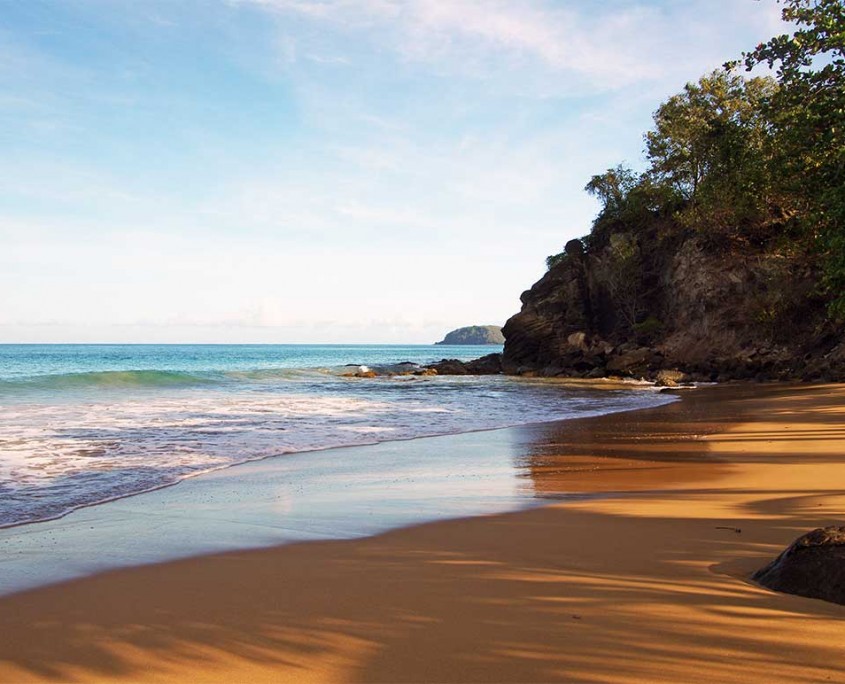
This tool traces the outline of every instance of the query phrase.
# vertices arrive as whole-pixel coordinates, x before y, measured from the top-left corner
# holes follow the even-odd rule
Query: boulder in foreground
[[[845,605],[845,527],[831,526],[814,530],[798,538],[771,563],[754,574],[753,579],[762,585],[776,591],[824,600]]]

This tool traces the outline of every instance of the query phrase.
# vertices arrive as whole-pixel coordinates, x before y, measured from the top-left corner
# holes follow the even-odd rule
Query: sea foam
[[[603,391],[503,377],[421,377],[389,374],[374,378],[350,378],[346,365],[291,368],[140,370],[123,369],[20,376],[0,381],[0,527],[59,517],[80,507],[169,485],[194,475],[244,462],[297,452],[488,429],[632,409],[672,401],[669,397],[640,389]],[[403,363],[370,363],[370,368],[402,368]]]

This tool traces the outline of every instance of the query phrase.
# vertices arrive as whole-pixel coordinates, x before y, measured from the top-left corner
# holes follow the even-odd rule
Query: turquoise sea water
[[[296,452],[487,429],[617,411],[667,402],[667,397],[643,390],[600,391],[505,377],[416,376],[408,373],[419,365],[443,358],[472,359],[501,349],[495,346],[261,345],[0,345],[0,527],[58,517],[76,508],[172,484],[190,476],[243,462]],[[380,373],[376,378],[349,377],[364,366]]]
[[[340,368],[348,364],[378,365],[393,364],[409,361],[420,364],[444,358],[473,359],[485,354],[501,351],[501,346],[389,345],[145,345],[73,344],[69,345],[0,345],[0,382],[19,381],[36,383],[49,377],[58,384],[74,382],[74,375],[78,385],[109,384],[108,376],[94,374],[151,371],[162,373],[158,378],[153,374],[138,374],[137,384],[168,384],[167,372],[178,378],[180,374],[190,383],[192,373],[197,380],[220,378],[221,374],[243,371],[269,371],[285,369],[325,369]],[[93,374],[88,378],[78,377],[82,374]],[[126,376],[124,382],[131,383],[130,377]]]

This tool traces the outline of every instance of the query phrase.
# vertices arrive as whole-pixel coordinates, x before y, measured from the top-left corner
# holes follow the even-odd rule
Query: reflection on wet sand
[[[714,479],[723,474],[726,466],[710,453],[704,437],[723,429],[728,419],[735,416],[736,405],[742,405],[740,389],[708,388],[692,395],[685,393],[687,399],[655,410],[647,409],[631,413],[536,426],[524,429],[525,449],[519,460],[525,477],[530,477],[537,496],[553,498],[569,493],[599,493],[650,490],[689,480]]]
[[[608,482],[628,496],[591,496],[520,512],[422,525],[356,541],[320,542],[217,555],[111,573],[0,599],[0,681],[167,681],[334,682],[461,681],[694,682],[845,681],[842,647],[843,606],[765,591],[746,578],[804,530],[836,521],[845,509],[845,387],[776,387],[746,388],[718,388],[689,397],[684,408],[675,407],[583,423],[520,430],[512,444],[536,492],[553,497],[580,485],[585,494]]]

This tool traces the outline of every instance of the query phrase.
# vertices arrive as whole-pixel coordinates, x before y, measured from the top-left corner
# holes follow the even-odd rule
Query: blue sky
[[[642,165],[642,136],[658,103],[685,84],[783,29],[774,0],[475,0],[0,0],[0,342],[432,342],[451,328],[474,323],[502,323],[519,308],[519,294],[543,274],[545,257],[588,229],[597,206],[581,191],[590,176],[622,161]]]

